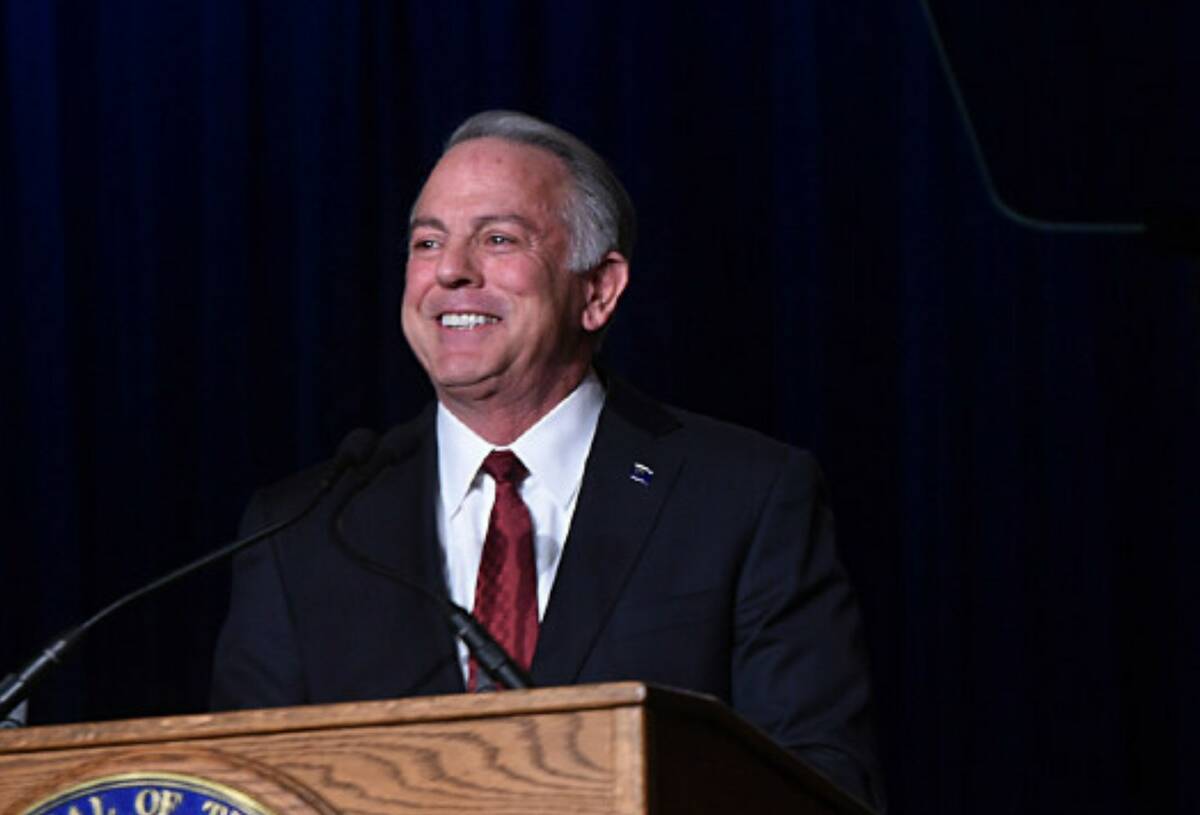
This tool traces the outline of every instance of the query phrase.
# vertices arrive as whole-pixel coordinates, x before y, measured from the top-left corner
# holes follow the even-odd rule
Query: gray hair
[[[445,152],[467,140],[491,137],[548,150],[565,162],[573,182],[573,190],[563,216],[571,234],[571,248],[568,265],[572,272],[585,272],[599,265],[607,252],[615,249],[627,258],[631,257],[636,229],[636,219],[633,204],[624,187],[603,159],[584,143],[570,133],[524,113],[502,110],[482,112],[470,117],[453,132],[446,144]]]

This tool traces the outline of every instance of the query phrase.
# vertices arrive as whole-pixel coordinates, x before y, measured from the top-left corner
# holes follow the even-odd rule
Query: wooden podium
[[[568,814],[617,813],[870,813],[867,809],[719,704],[706,697],[634,683],[613,684],[261,710],[0,731],[0,815],[60,811],[67,815],[127,815],[100,793],[89,793],[97,785],[144,785],[128,815],[172,815],[190,811],[164,784],[199,785],[216,797],[193,809],[203,815],[306,815],[412,813]]]

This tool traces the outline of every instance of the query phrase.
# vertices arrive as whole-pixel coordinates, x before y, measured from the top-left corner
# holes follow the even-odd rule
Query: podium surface
[[[127,815],[185,815],[190,806],[203,815],[365,815],[475,813],[548,813],[638,815],[645,813],[865,813],[869,811],[714,700],[693,694],[629,682],[584,686],[310,706],[30,728],[0,732],[0,815],[60,812],[64,815]]]

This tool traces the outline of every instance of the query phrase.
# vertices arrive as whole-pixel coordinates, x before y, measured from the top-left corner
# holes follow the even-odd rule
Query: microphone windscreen
[[[371,455],[362,457],[368,461],[365,466],[358,468],[357,476],[362,484],[361,489],[374,480],[382,471],[410,453],[418,436],[408,425],[401,425],[389,431],[376,441],[374,434],[371,434],[373,443],[366,452]],[[356,431],[351,433],[343,443],[344,447],[355,434],[361,432],[370,433],[370,431]]]
[[[378,448],[368,470],[372,475],[376,474],[384,468],[409,455],[413,447],[420,441],[420,435],[408,424],[398,426],[384,434],[380,440]]]
[[[348,433],[338,447],[334,462],[334,471],[340,471],[350,467],[355,467],[359,466],[368,460],[378,444],[378,434],[368,428],[357,428]]]

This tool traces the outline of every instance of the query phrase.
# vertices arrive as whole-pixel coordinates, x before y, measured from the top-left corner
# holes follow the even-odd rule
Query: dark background
[[[641,210],[633,282],[606,347],[607,365],[660,398],[755,427],[816,451],[832,483],[842,548],[862,600],[871,641],[882,748],[895,813],[1197,813],[1200,568],[1198,261],[1137,236],[1018,226],[992,199],[1040,220],[1139,222],[1146,212],[1200,209],[1198,7],[1194,3],[934,4],[993,175],[991,195],[917,0],[668,4],[630,2],[51,2],[8,0],[0,6],[0,372],[5,533],[0,548],[0,674],[120,593],[228,539],[252,488],[326,456],[352,426],[384,427],[414,413],[430,393],[396,330],[406,212],[447,133],[466,115],[490,106],[522,108],[571,128],[612,160]],[[37,723],[203,710],[213,641],[227,601],[224,566],[111,618],[31,699]]]

